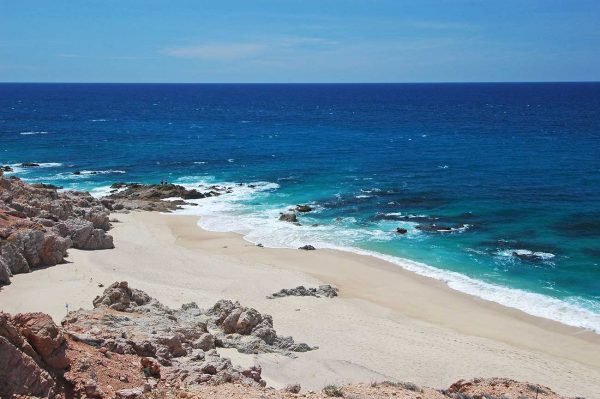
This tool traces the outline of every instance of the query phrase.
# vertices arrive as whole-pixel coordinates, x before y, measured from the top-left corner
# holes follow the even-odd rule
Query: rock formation
[[[304,213],[309,212],[310,212],[314,209],[311,206],[307,205],[297,205],[295,209],[296,211]]]
[[[202,310],[194,303],[185,304],[179,309],[170,309],[140,290],[130,288],[126,282],[115,282],[93,301],[94,309],[70,312],[59,327],[46,314],[36,313],[10,315],[0,312],[0,397],[87,398],[207,398],[222,397],[233,398],[298,397],[301,387],[297,384],[288,385],[281,391],[266,388],[259,365],[246,368],[234,366],[229,359],[221,357],[217,351],[219,347],[232,347],[246,353],[275,352],[291,356],[291,351],[312,350],[305,344],[295,344],[291,337],[279,337],[274,330],[271,317],[233,301],[221,300],[209,309]],[[301,393],[304,397],[318,399],[334,396],[361,398],[394,397],[401,399],[527,398],[550,399],[565,399],[546,387],[499,378],[458,381],[445,390],[437,390],[402,382],[388,382],[349,385],[340,387],[329,385],[319,392]],[[335,290],[328,286],[322,286],[323,291]]]
[[[67,191],[59,192],[57,187],[45,184],[29,185],[15,178],[0,177],[0,284],[9,284],[11,276],[18,273],[25,273],[36,267],[53,265],[63,262],[69,247],[89,250],[113,248],[113,238],[105,232],[111,227],[108,217],[109,213],[102,203],[87,193]]]
[[[13,316],[0,312],[0,397],[9,398],[15,395],[27,395],[52,398],[58,396],[62,389],[60,381],[62,375],[70,364],[69,360],[66,355],[67,342],[60,328],[55,325],[50,316],[40,313],[17,314]]]
[[[338,289],[329,285],[321,285],[317,288],[306,288],[303,286],[299,286],[295,288],[291,289],[283,289],[266,297],[269,299],[280,298],[290,296],[311,296],[319,298],[322,297],[332,298],[337,296]]]
[[[298,221],[297,217],[295,213],[282,213],[279,218],[280,221],[284,221],[292,223],[297,223]]]
[[[178,209],[183,205],[191,205],[185,201],[217,196],[226,193],[232,192],[231,187],[211,185],[213,186],[198,185],[198,189],[187,189],[181,185],[171,184],[116,183],[111,186],[112,189],[110,194],[102,199],[103,204],[109,209],[115,211],[128,211],[137,209],[149,211],[169,212]]]
[[[239,303],[225,300],[218,301],[211,309],[202,310],[194,303],[184,305],[179,309],[170,309],[140,290],[130,288],[126,282],[116,282],[107,288],[104,293],[93,301],[94,309],[89,311],[81,310],[69,313],[62,323],[73,340],[109,353],[138,356],[148,375],[160,374],[161,378],[186,384],[217,383],[234,381],[252,385],[263,384],[260,368],[241,369],[233,366],[230,360],[221,358],[215,349],[221,347],[234,348],[243,353],[256,353],[273,352],[291,356],[293,352],[302,352],[315,349],[305,344],[296,343],[291,337],[279,337],[274,329],[271,316],[262,314],[254,309],[243,307]]]

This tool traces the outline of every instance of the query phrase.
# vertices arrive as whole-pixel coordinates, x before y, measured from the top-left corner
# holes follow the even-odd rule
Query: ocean
[[[15,175],[28,182],[45,182],[102,195],[113,182],[157,183],[162,180],[193,187],[203,184],[228,184],[233,192],[197,202],[199,206],[186,208],[180,212],[202,216],[199,225],[207,230],[240,232],[248,241],[270,247],[298,247],[304,244],[374,255],[412,271],[444,281],[454,289],[530,313],[600,333],[600,83],[485,83],[471,84],[0,84],[0,165],[12,165]],[[278,215],[299,204],[308,204],[315,210],[299,216],[300,225],[278,221]],[[22,161],[40,163],[36,168],[20,167]]]

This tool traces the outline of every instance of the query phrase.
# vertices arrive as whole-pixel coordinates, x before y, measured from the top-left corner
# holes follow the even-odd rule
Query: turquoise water
[[[413,271],[446,281],[451,287],[540,316],[600,331],[600,84],[594,83],[555,84],[292,85],[0,85],[0,164],[13,164],[16,175],[30,182],[42,181],[101,194],[114,181],[157,182],[164,179],[192,186],[202,183],[229,183],[235,188],[232,194],[205,200],[182,212],[202,215],[201,226],[210,230],[239,232],[252,242],[274,247],[296,247],[306,244],[377,255]],[[301,227],[277,221],[278,214],[299,203],[310,203],[316,211],[300,216]],[[40,168],[20,168],[20,162],[41,162]],[[451,231],[426,231],[435,224]],[[403,236],[394,231],[399,227],[409,230]]]

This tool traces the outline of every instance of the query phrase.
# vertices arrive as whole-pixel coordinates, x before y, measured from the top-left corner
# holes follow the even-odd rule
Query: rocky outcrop
[[[88,250],[110,249],[114,248],[113,238],[102,229],[95,228],[93,222],[91,221],[79,219],[70,219],[54,226],[54,229],[59,232],[63,237],[69,237],[72,241],[72,246],[77,249]]]
[[[424,232],[435,233],[442,233],[458,231],[466,229],[468,226],[464,224],[458,224],[453,226],[447,225],[440,225],[433,223],[431,224],[422,224],[415,226],[416,229]]]
[[[295,209],[297,212],[308,213],[306,212],[310,212],[314,209],[311,206],[307,205],[297,205]]]
[[[94,310],[70,312],[62,323],[62,327],[56,326],[48,315],[37,313],[10,315],[0,312],[0,397],[89,398],[189,397],[200,398],[225,397],[235,399],[274,397],[296,398],[302,389],[298,384],[288,385],[282,390],[265,389],[260,366],[242,367],[233,365],[229,359],[221,357],[217,351],[225,343],[233,344],[238,350],[245,351],[245,345],[235,346],[241,336],[262,341],[258,348],[281,351],[278,345],[294,343],[290,338],[279,338],[273,328],[271,317],[235,302],[221,300],[208,310],[202,310],[192,302],[177,309],[169,309],[142,291],[131,288],[126,282],[116,282],[94,301]],[[412,383],[387,381],[341,386],[327,385],[322,391],[301,393],[303,397],[319,399],[335,396],[363,398],[390,397],[409,399],[519,398],[566,399],[543,386],[501,378],[461,380],[442,390],[422,387]]]
[[[310,296],[319,298],[322,297],[332,298],[338,296],[338,289],[329,285],[321,285],[317,288],[306,288],[303,286],[299,286],[295,288],[291,289],[283,289],[266,297],[269,299],[280,298],[290,296]]]
[[[220,331],[215,333],[217,346],[235,348],[242,353],[253,354],[271,352],[281,353],[294,358],[293,352],[306,352],[318,348],[302,343],[295,343],[292,337],[279,337],[273,327],[273,321],[271,315],[261,315],[256,309],[243,307],[239,303],[226,300],[220,300],[207,312],[210,324],[218,327]]]
[[[66,355],[66,340],[62,333],[49,316],[41,313],[18,314],[12,317],[5,313],[0,312],[0,397],[12,397],[16,395],[27,395],[52,398],[59,396],[61,389],[61,376],[70,364],[69,360]]]
[[[294,353],[315,349],[305,344],[298,344],[290,337],[279,337],[274,329],[271,316],[262,314],[255,309],[243,307],[237,302],[222,300],[209,309],[203,310],[193,303],[184,305],[179,309],[170,309],[140,290],[132,288],[125,282],[115,282],[105,289],[104,293],[93,301],[94,309],[89,311],[81,310],[69,313],[62,323],[71,338],[81,344],[87,345],[107,353],[138,356],[143,368],[148,375],[157,375],[169,381],[191,384],[237,382],[253,385],[263,384],[260,368],[243,369],[235,366],[227,359],[221,358],[216,350],[220,347],[234,348],[243,353],[275,352],[290,356]]]
[[[7,179],[0,176],[0,284],[9,284],[11,275],[28,272],[37,267],[53,265],[64,262],[69,247],[88,250],[113,248],[114,244],[111,236],[105,232],[111,227],[108,217],[109,213],[102,203],[87,193],[77,192],[59,192],[57,187],[45,184],[29,185],[17,179]]]
[[[282,213],[279,218],[280,221],[283,221],[292,223],[296,223],[298,222],[297,215],[294,213]]]
[[[150,211],[169,212],[178,209],[183,205],[192,205],[186,200],[193,200],[216,196],[231,192],[231,187],[211,185],[213,186],[198,185],[198,189],[188,189],[180,185],[170,184],[115,183],[111,187],[112,189],[110,194],[102,199],[103,204],[108,208],[114,211],[127,211],[139,209],[140,210]]]
[[[316,250],[317,249],[313,246],[309,244],[302,246],[297,249],[309,251],[314,250]]]
[[[93,301],[93,305],[95,308],[102,307],[107,307],[114,310],[122,312],[132,312],[140,308],[140,311],[146,311],[150,310],[154,307],[158,308],[162,306],[154,299],[144,292],[140,290],[129,288],[129,287],[127,282],[115,282],[105,289],[102,295],[97,297]],[[141,306],[146,305],[152,303],[153,307],[149,307],[141,308]]]

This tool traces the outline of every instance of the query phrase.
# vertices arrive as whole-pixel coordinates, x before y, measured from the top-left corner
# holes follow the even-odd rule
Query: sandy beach
[[[419,276],[376,258],[328,250],[306,251],[257,247],[236,234],[206,232],[197,227],[197,217],[136,212],[112,215],[121,221],[111,230],[116,246],[114,250],[92,251],[69,250],[68,263],[14,276],[12,284],[0,290],[0,309],[11,313],[39,311],[49,313],[58,323],[68,309],[90,308],[94,297],[104,291],[99,285],[125,280],[133,287],[142,289],[168,306],[177,306],[194,300],[200,307],[208,307],[220,298],[237,300],[272,316],[278,333],[318,346],[318,350],[301,354],[295,359],[273,354],[243,355],[231,350],[218,350],[241,365],[257,363],[263,367],[263,377],[270,386],[278,387],[298,381],[305,389],[318,389],[329,383],[365,382],[388,379],[413,382],[432,387],[444,387],[461,378],[501,376],[543,384],[562,394],[600,398],[600,335],[529,315],[449,289],[441,282]],[[265,298],[271,293],[300,285],[314,286],[330,283],[339,288],[340,296],[332,299],[308,297]]]

